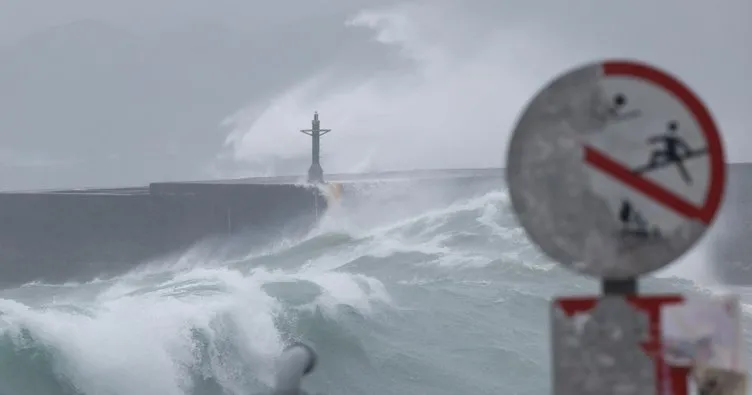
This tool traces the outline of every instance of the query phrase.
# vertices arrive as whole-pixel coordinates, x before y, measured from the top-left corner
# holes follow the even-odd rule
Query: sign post
[[[537,93],[518,120],[508,148],[506,175],[512,206],[527,235],[548,256],[575,273],[601,279],[603,295],[559,298],[552,303],[553,391],[555,395],[622,394],[687,395],[687,378],[699,361],[691,357],[692,364],[673,365],[666,361],[663,317],[667,308],[690,303],[681,295],[638,295],[638,278],[669,265],[693,247],[713,222],[725,191],[726,168],[720,134],[710,114],[698,97],[678,79],[650,65],[629,61],[605,61],[586,65],[562,74]]]

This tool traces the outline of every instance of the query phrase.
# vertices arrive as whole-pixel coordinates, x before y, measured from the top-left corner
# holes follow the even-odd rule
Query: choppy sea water
[[[304,382],[307,390],[327,394],[502,394],[537,395],[550,393],[550,363],[548,321],[549,301],[555,295],[593,293],[599,290],[597,282],[566,272],[540,254],[517,225],[504,186],[497,185],[444,199],[416,194],[394,201],[387,191],[374,195],[364,192],[360,203],[333,209],[315,230],[301,240],[282,239],[274,246],[249,252],[245,259],[224,260],[192,249],[178,257],[142,267],[124,276],[78,284],[49,285],[36,284],[0,291],[0,395],[60,395],[65,394],[108,395],[259,394],[271,386],[274,358],[292,341],[303,340],[315,346],[320,356],[316,372]],[[694,293],[714,292],[719,287],[707,280],[705,247],[701,244],[681,261],[644,282],[643,290]],[[745,327],[750,327],[749,305],[745,305]],[[747,350],[751,349],[752,339],[747,336]]]

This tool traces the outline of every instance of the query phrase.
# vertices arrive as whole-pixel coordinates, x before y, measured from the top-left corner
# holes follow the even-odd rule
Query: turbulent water
[[[263,251],[250,251],[246,259],[227,261],[196,251],[188,251],[178,259],[144,267],[125,276],[82,284],[49,285],[35,284],[0,292],[0,395],[81,394],[98,395],[261,394],[270,384],[274,357],[290,342],[301,339],[313,344],[321,356],[317,371],[305,382],[309,391],[330,394],[550,394],[548,322],[548,302],[553,295],[596,292],[597,283],[563,271],[540,254],[517,226],[504,188],[500,185],[445,200],[414,194],[394,201],[389,193],[363,194],[361,203],[333,210],[311,234],[301,240],[285,240]],[[700,247],[683,262],[648,281],[645,289],[703,293]]]

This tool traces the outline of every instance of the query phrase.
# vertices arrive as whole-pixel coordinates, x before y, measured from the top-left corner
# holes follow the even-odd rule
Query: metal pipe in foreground
[[[301,388],[301,382],[303,377],[309,374],[314,370],[317,360],[317,356],[312,347],[302,343],[295,343],[286,349],[282,354],[277,362],[277,368],[275,379],[275,385],[271,395],[295,395],[304,394]]]

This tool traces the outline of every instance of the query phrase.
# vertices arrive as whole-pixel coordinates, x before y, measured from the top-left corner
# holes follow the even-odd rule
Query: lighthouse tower
[[[314,111],[314,117],[312,121],[312,128],[301,130],[301,132],[312,137],[312,162],[308,172],[308,182],[312,183],[319,184],[324,182],[323,175],[323,170],[320,163],[320,137],[330,132],[332,129],[321,129],[318,113]]]

